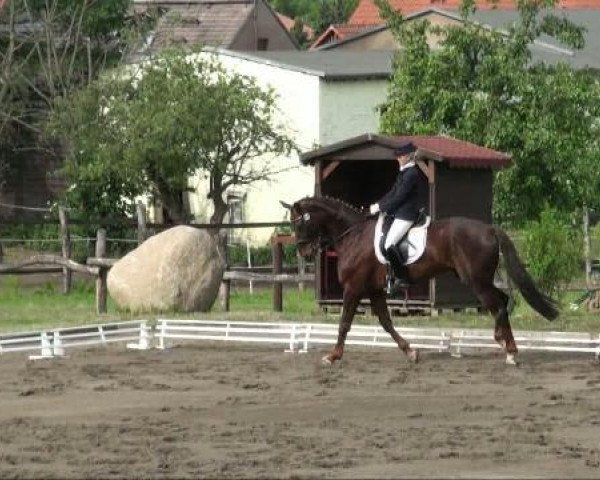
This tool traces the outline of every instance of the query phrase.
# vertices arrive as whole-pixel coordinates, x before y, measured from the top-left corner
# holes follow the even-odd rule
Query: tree
[[[561,288],[573,280],[579,271],[581,262],[580,235],[578,230],[570,228],[564,217],[552,209],[544,209],[541,213],[539,221],[529,222],[524,230],[523,253],[530,271],[540,289],[549,295],[555,296],[560,293]]]
[[[272,0],[273,7],[277,11],[295,19],[300,19],[305,23],[310,24],[314,30],[316,37],[327,29],[331,24],[341,24],[346,23],[356,8],[359,0]]]
[[[313,5],[308,17],[309,21],[315,32],[315,36],[319,35],[327,29],[331,24],[342,24],[346,23],[356,8],[358,0],[317,0]]]
[[[294,20],[294,24],[290,32],[291,35],[300,47],[301,49],[305,49],[310,45],[310,40],[307,35],[305,31],[305,24],[299,17]]]
[[[253,78],[225,71],[220,64],[205,55],[168,51],[152,61],[126,70],[120,70],[95,82],[89,87],[59,102],[49,124],[49,132],[68,139],[71,146],[65,171],[72,185],[70,198],[78,201],[102,194],[111,201],[145,194],[153,196],[163,204],[170,220],[178,223],[186,221],[182,193],[188,190],[190,176],[197,173],[209,183],[208,197],[215,206],[210,223],[221,223],[227,212],[226,193],[232,186],[249,184],[268,178],[279,170],[267,157],[291,152],[294,143],[282,132],[284,128],[275,124],[275,98],[272,91],[261,89]],[[121,208],[126,209],[128,204],[122,203]]]
[[[40,135],[42,126],[55,98],[67,95],[74,90],[93,81],[101,71],[119,64],[136,45],[135,40],[152,24],[152,15],[142,16],[130,14],[131,0],[10,0],[0,11],[0,86],[0,160],[19,159],[19,152],[44,148]],[[4,178],[0,167],[0,184]]]
[[[520,19],[506,32],[493,31],[468,20],[475,7],[472,1],[463,2],[464,26],[434,27],[425,22],[405,23],[401,15],[393,11],[384,0],[376,0],[395,35],[404,48],[397,58],[387,100],[382,107],[381,131],[391,134],[446,134],[513,154],[514,166],[497,174],[495,189],[495,216],[501,222],[517,224],[538,218],[546,203],[569,213],[584,206],[595,207],[599,205],[600,170],[596,166],[600,153],[599,135],[600,123],[600,87],[597,79],[588,72],[575,71],[566,64],[550,65],[534,62],[528,47],[542,33],[550,34],[575,48],[583,46],[583,29],[552,15],[542,15],[542,8],[554,5],[554,0],[532,0],[516,2]],[[432,33],[441,36],[440,49],[429,48],[426,37]]]

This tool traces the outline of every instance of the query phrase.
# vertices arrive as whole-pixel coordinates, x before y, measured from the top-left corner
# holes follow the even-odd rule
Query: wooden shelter
[[[410,140],[418,147],[417,154],[420,164],[428,173],[430,186],[429,213],[433,220],[454,216],[462,216],[492,223],[492,209],[494,170],[510,166],[511,160],[508,155],[466,142],[443,136],[399,136],[395,137],[365,134],[305,153],[301,157],[302,164],[315,166],[315,195],[334,197],[356,206],[366,208],[380,199],[391,187],[397,175],[398,167],[393,150],[400,142]],[[406,297],[390,299],[390,306],[411,310],[477,307],[479,302],[454,274],[449,273],[410,288]],[[342,305],[342,289],[337,278],[337,258],[334,250],[326,250],[316,260],[316,279],[317,301],[321,306]]]

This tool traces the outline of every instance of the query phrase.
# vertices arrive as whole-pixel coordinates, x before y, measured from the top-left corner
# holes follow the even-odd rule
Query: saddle
[[[425,249],[427,230],[430,223],[430,217],[426,215],[424,209],[422,209],[417,220],[405,235],[399,240],[397,245],[405,261],[405,265],[411,264],[418,260],[423,253]],[[374,244],[376,255],[381,264],[386,264],[389,262],[385,255],[385,243],[387,235],[395,218],[381,213],[376,226]]]

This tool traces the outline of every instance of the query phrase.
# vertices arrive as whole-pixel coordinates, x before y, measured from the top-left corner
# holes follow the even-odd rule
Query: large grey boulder
[[[119,307],[135,312],[146,311],[208,311],[216,299],[225,267],[225,263],[214,238],[208,232],[185,226],[178,226],[151,237],[137,248],[119,260],[108,272],[108,291]]]

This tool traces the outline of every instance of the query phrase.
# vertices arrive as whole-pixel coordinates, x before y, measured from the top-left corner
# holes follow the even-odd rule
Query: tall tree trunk
[[[165,211],[165,223],[172,223],[177,225],[182,224],[186,224],[188,220],[183,201],[183,196],[181,191],[176,191],[163,186],[163,188],[158,187],[158,192]]]
[[[223,199],[223,193],[219,190],[214,189],[209,193],[208,198],[212,200],[214,211],[210,218],[210,224],[219,224],[223,223],[224,218],[228,210],[228,205]],[[227,244],[228,242],[228,230],[215,227],[206,231],[214,237],[218,244],[224,260],[227,265],[229,264]]]
[[[214,209],[213,213],[210,219],[210,224],[219,224],[223,222],[224,218],[227,213],[228,209],[228,205],[223,199],[222,193],[217,193],[210,196],[213,203]]]

